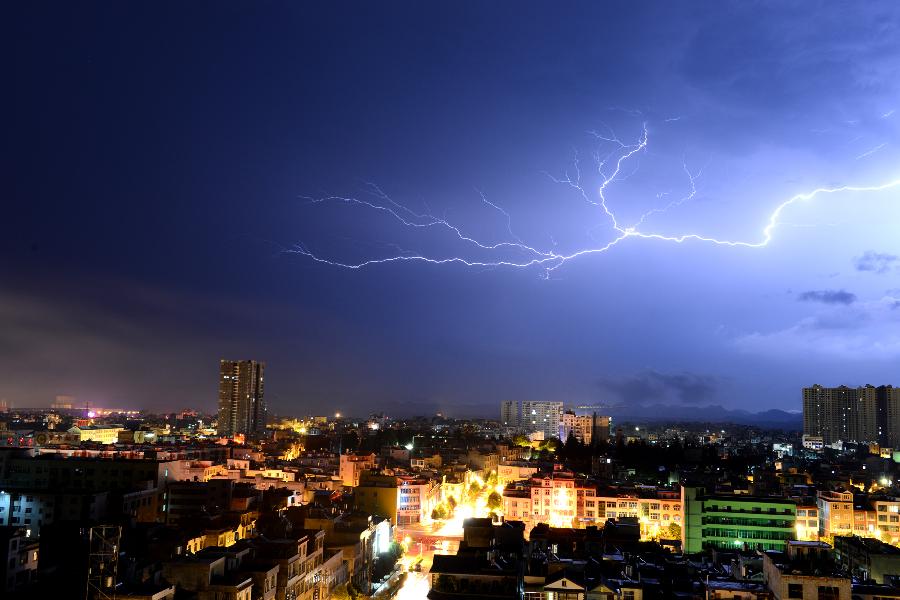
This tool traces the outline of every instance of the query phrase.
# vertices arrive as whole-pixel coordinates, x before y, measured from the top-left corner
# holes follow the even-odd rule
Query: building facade
[[[543,432],[545,439],[558,436],[563,408],[563,402],[543,401],[502,401],[500,409],[500,421],[502,430],[506,433],[524,433]]]
[[[577,415],[572,411],[564,411],[561,416],[558,435],[561,441],[566,441],[570,435],[580,442],[587,445],[591,443],[593,435],[593,417],[590,415]]]
[[[389,518],[392,524],[406,525],[430,521],[432,512],[441,499],[441,483],[426,478],[406,477],[363,472],[358,486],[354,488],[354,507],[369,514]]]
[[[120,432],[127,431],[120,425],[83,425],[81,426],[75,425],[66,432],[76,437],[78,442],[95,442],[105,444],[114,444],[118,442]]]
[[[839,441],[865,443],[874,442],[893,447],[900,442],[900,388],[867,385],[855,388],[844,386],[831,388],[816,385],[803,389],[803,408],[804,436],[821,437],[825,446]]]
[[[788,541],[794,537],[796,517],[796,504],[788,499],[773,497],[755,497],[743,495],[706,495],[702,487],[682,486],[681,501],[683,512],[682,544],[685,553],[693,553],[712,548],[726,549],[785,550]]]
[[[252,360],[238,361],[220,360],[218,411],[218,434],[225,436],[232,436],[236,434],[259,435],[265,431],[267,412],[264,396],[264,363]]]

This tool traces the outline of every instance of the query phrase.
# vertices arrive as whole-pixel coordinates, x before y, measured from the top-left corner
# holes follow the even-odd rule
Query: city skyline
[[[0,223],[0,598],[17,600],[900,600],[900,3],[810,0],[421,2],[192,0],[48,2],[8,6],[8,181]]]
[[[95,405],[166,411],[216,407],[215,360],[251,356],[268,365],[266,401],[272,413],[312,412],[325,401],[348,414],[443,414],[492,417],[503,400],[559,401],[695,414],[686,407],[720,406],[729,411],[802,410],[802,387],[892,383],[900,348],[900,187],[900,111],[900,12],[889,2],[854,7],[825,4],[641,6],[583,3],[564,9],[541,4],[446,7],[403,2],[387,7],[277,4],[270,6],[17,6],[12,96],[13,183],[0,252],[0,397],[11,406],[42,406],[65,394]]]

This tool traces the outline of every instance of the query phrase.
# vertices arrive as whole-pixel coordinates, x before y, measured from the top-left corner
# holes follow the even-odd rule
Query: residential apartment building
[[[28,529],[22,527],[0,527],[0,592],[11,593],[25,589],[31,582],[37,572],[39,551],[39,544],[36,536],[29,535]]]
[[[868,496],[861,494],[855,495],[851,492],[831,491],[820,491],[817,496],[817,505],[819,512],[819,533],[822,539],[828,540],[840,536],[857,536],[865,538],[876,538],[895,545],[900,545],[900,499],[888,496]]]
[[[430,522],[432,512],[440,500],[440,483],[427,478],[413,479],[409,478],[401,478],[397,489],[398,497],[398,503],[395,523],[401,525]]]
[[[507,433],[526,433],[540,432],[548,439],[559,435],[560,420],[563,409],[563,403],[550,401],[502,401],[500,409],[500,419],[501,429]]]
[[[797,516],[795,525],[796,533],[796,539],[806,541],[819,541],[820,537],[819,522],[819,509],[817,504],[806,502],[797,504]]]
[[[514,488],[504,491],[504,497],[509,496],[504,506],[521,516],[517,517],[529,524],[546,523],[555,527],[574,527],[578,528],[599,523],[596,495],[596,486],[585,481],[574,477],[572,473],[558,471],[551,473],[539,473],[533,476],[526,486],[519,488],[527,490],[530,500],[530,504],[521,501]],[[526,518],[523,513],[525,508],[530,508],[530,514]]]
[[[593,424],[593,417],[590,415],[577,415],[572,411],[564,411],[561,416],[558,435],[560,440],[566,441],[571,435],[580,442],[587,445],[591,443],[594,425]]]
[[[565,441],[571,435],[583,444],[588,445],[595,441],[608,441],[609,435],[610,417],[593,413],[589,415],[579,415],[570,410],[562,413],[559,428],[559,439]]]
[[[376,468],[376,456],[373,452],[369,454],[341,454],[339,460],[339,475],[344,485],[350,487],[355,487],[359,485],[360,477],[360,473]]]
[[[393,524],[403,525],[430,521],[432,512],[439,502],[441,494],[441,486],[439,482],[426,478],[386,475],[369,472],[363,472],[359,484],[354,490],[354,507],[371,515],[376,515],[389,518]]]
[[[832,558],[830,545],[820,542],[788,541],[783,552],[767,552],[763,554],[763,579],[776,600],[851,600],[851,580],[841,572]]]
[[[672,490],[654,490],[644,495],[633,493],[622,493],[614,495],[598,495],[596,499],[597,503],[597,509],[596,518],[601,522],[610,519],[615,520],[625,518],[635,519],[640,523],[641,538],[646,539],[654,539],[667,536],[669,529],[673,524],[681,527],[683,522],[682,504],[679,492]]]
[[[497,466],[497,477],[499,485],[505,485],[512,482],[528,480],[538,471],[538,467],[534,466],[529,462],[525,461],[516,461],[514,462],[502,463]]]
[[[875,539],[856,536],[838,536],[834,538],[835,561],[847,572],[862,581],[872,580],[880,584],[890,583],[891,577],[900,574],[900,548]]]
[[[99,520],[107,513],[108,492],[68,491],[70,492],[35,489],[21,489],[13,491],[0,491],[0,527],[9,526],[24,529],[29,536],[39,536],[43,527],[59,521],[83,521],[87,522]]]
[[[826,538],[851,535],[854,531],[854,498],[852,492],[828,491],[818,491],[817,496],[817,504],[819,519],[819,535]]]
[[[266,431],[267,411],[264,399],[264,363],[253,360],[236,361],[220,360],[218,407],[218,423],[217,430],[220,435],[231,436],[238,434],[259,435]]]
[[[867,385],[855,388],[844,386],[831,388],[816,385],[803,389],[803,408],[804,436],[822,437],[825,446],[839,441],[864,443],[874,442],[893,447],[900,442],[900,388]]]
[[[532,524],[532,493],[530,488],[506,488],[502,494],[503,504],[503,512],[506,519],[511,520],[517,520]]]
[[[731,549],[784,550],[788,541],[794,537],[797,506],[792,500],[773,497],[756,497],[739,494],[735,495],[707,495],[701,486],[682,486],[681,499],[683,510],[682,547],[687,554],[710,548]]]

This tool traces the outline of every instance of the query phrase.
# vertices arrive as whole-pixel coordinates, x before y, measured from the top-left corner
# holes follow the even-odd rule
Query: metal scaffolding
[[[121,527],[110,525],[99,525],[89,528],[89,552],[87,582],[85,600],[114,600],[116,588],[118,559],[121,533]]]

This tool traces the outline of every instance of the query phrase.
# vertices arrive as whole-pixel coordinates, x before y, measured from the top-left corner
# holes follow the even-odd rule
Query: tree
[[[492,510],[499,509],[502,505],[502,496],[498,492],[494,491],[489,494],[487,501],[487,507]]]
[[[531,447],[531,442],[527,436],[520,434],[518,434],[513,437],[512,441],[515,445],[520,446],[524,446]]]
[[[431,518],[435,520],[443,520],[447,518],[448,512],[446,506],[442,503],[436,506],[432,511]]]
[[[674,540],[681,539],[681,526],[678,524],[673,522],[667,526],[660,529],[660,537],[664,539],[669,539]]]
[[[478,483],[473,481],[470,485],[469,489],[469,493],[472,497],[476,497],[481,493],[482,487]]]
[[[359,592],[354,588],[352,583],[348,583],[337,586],[332,592],[331,596],[332,600],[356,600],[359,596]]]
[[[403,554],[403,546],[399,543],[395,541],[391,543],[388,552],[395,562],[401,558]]]
[[[457,500],[454,496],[450,496],[447,498],[447,502],[451,510],[456,508],[458,504]]]

